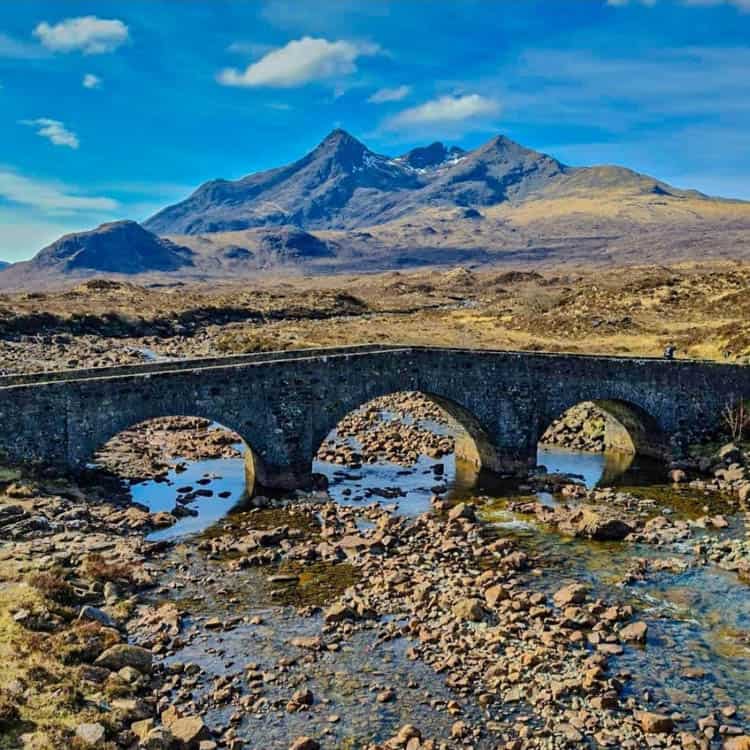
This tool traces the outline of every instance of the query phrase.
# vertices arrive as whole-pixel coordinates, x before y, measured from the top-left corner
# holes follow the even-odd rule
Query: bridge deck
[[[408,350],[415,347],[391,345],[364,344],[347,347],[326,347],[212,357],[162,359],[152,362],[130,365],[120,365],[101,367],[50,371],[28,374],[13,374],[0,376],[0,389],[20,385],[42,384],[61,381],[65,382],[134,375],[155,374],[185,370],[207,369],[215,367],[229,367],[247,364],[256,364],[334,356]]]
[[[670,366],[691,365],[712,366],[723,369],[732,368],[746,369],[746,365],[721,363],[711,360],[688,359],[666,360],[661,357],[633,356],[606,354],[584,354],[578,353],[483,349],[414,345],[367,344],[339,347],[324,347],[213,357],[165,359],[141,364],[49,371],[30,374],[13,374],[0,376],[0,390],[19,386],[148,375],[156,375],[184,371],[235,367],[245,365],[257,365],[329,357],[341,357],[402,351],[426,351],[464,353],[479,356],[485,355],[492,356],[502,355],[547,358],[558,358],[621,362],[663,362]]]

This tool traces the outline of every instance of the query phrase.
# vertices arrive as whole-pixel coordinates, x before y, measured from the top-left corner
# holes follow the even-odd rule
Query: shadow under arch
[[[555,420],[577,405],[587,402],[592,403],[609,418],[605,422],[604,445],[606,451],[647,457],[662,460],[669,456],[669,442],[656,419],[642,407],[630,401],[614,398],[581,398],[569,404],[546,422],[539,434],[540,438],[549,425]]]
[[[99,439],[97,445],[90,451],[91,465],[107,468],[109,472],[119,475],[118,471],[108,467],[100,461],[102,452],[110,443],[121,435],[158,425],[172,418],[184,420],[196,419],[209,424],[208,428],[200,426],[192,428],[188,425],[183,428],[177,428],[181,431],[188,431],[194,429],[201,431],[229,433],[233,438],[233,444],[239,445],[244,466],[245,492],[246,496],[252,496],[258,486],[262,484],[263,472],[262,462],[259,458],[249,442],[240,433],[222,420],[218,420],[208,416],[197,414],[193,411],[185,413],[158,414],[154,416],[140,417],[133,420],[125,419],[121,420],[123,426],[116,428],[103,440]],[[169,459],[184,458],[178,453]],[[210,457],[202,457],[193,459],[198,462]],[[220,458],[223,456],[213,456],[209,458]]]
[[[414,393],[433,403],[440,409],[449,425],[455,446],[454,454],[457,462],[462,462],[476,471],[483,470],[493,472],[500,472],[502,467],[496,446],[490,438],[487,431],[476,416],[463,406],[448,398],[428,391],[409,389],[389,391],[372,396],[351,407],[338,410],[327,425],[319,431],[314,440],[316,450],[348,415],[356,412],[376,400],[406,393]]]

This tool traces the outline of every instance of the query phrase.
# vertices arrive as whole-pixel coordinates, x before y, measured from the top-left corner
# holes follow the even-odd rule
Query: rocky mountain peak
[[[456,146],[447,147],[442,142],[436,141],[428,146],[415,148],[398,158],[398,161],[414,169],[427,169],[441,165],[451,160],[459,158],[465,154],[464,150]]]
[[[312,159],[327,159],[333,161],[345,171],[350,173],[354,168],[363,166],[366,156],[374,154],[363,144],[343,129],[336,129],[329,134],[314,150],[311,154]]]

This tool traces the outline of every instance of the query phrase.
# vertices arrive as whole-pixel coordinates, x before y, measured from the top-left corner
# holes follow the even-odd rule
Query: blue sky
[[[437,139],[471,148],[500,132],[571,164],[617,163],[708,193],[750,199],[750,0],[432,0],[168,0],[89,0],[28,0],[0,3],[0,260],[24,259],[64,232],[90,228],[113,218],[143,219],[159,208],[183,197],[207,178],[232,178],[294,160],[313,147],[334,127],[344,127],[375,150],[393,155]]]

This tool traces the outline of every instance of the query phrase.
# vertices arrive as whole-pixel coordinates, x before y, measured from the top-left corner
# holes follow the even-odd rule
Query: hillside
[[[226,248],[245,248],[248,270],[275,266],[263,248],[264,234],[286,224],[300,228],[329,244],[330,254],[294,259],[293,263],[320,273],[342,270],[379,270],[426,265],[462,263],[565,264],[598,264],[678,261],[699,258],[750,258],[750,203],[713,198],[619,166],[572,167],[499,135],[469,152],[437,142],[396,157],[376,154],[343,130],[335,130],[311,153],[290,165],[233,181],[219,180],[203,185],[184,201],[167,208],[145,222],[145,227],[191,248],[217,265]]]
[[[498,135],[471,152],[437,142],[394,157],[377,154],[343,130],[335,130],[307,155],[292,164],[232,180],[214,180],[203,185],[183,201],[162,210],[139,226],[133,222],[114,222],[91,231],[67,235],[41,251],[33,260],[0,271],[0,288],[38,286],[100,274],[144,277],[144,281],[174,280],[201,281],[264,274],[369,272],[400,268],[462,264],[538,266],[663,263],[697,259],[750,259],[750,202],[713,198],[619,166],[573,167]]]
[[[7,283],[32,282],[36,280],[64,277],[84,277],[100,273],[135,275],[151,272],[169,273],[179,271],[193,265],[193,252],[166,239],[160,238],[132,221],[119,221],[104,224],[90,231],[67,234],[43,249],[30,261],[14,264],[3,271],[0,278]]]

